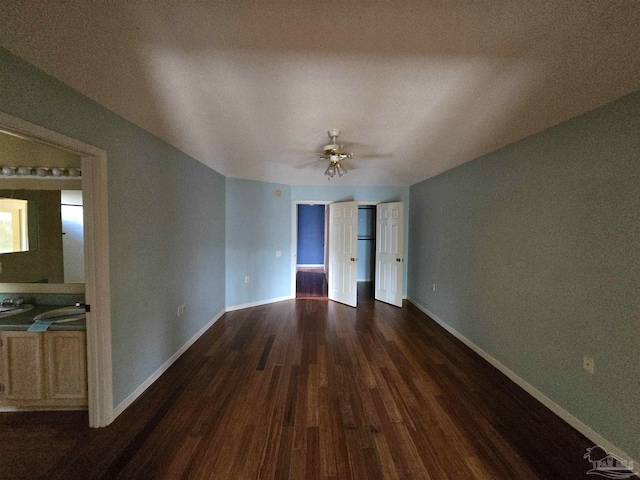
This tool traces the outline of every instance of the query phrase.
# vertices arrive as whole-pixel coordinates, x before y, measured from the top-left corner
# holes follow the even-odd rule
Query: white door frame
[[[85,269],[85,298],[91,309],[87,316],[87,357],[89,426],[94,427],[103,427],[113,422],[112,363],[110,300],[108,225],[107,188],[107,156],[105,151],[90,145],[52,131],[0,111],[0,130],[71,152],[81,157],[83,200],[84,207]]]
[[[310,200],[306,201],[298,200],[292,201],[292,213],[291,258],[291,290],[290,297],[296,299],[296,284],[297,262],[297,250],[298,228],[298,205],[325,205],[325,210],[327,205],[335,202],[329,201],[320,201]],[[326,224],[325,226],[325,246],[326,244]],[[326,210],[325,215],[326,217]],[[326,264],[326,257],[325,262]]]

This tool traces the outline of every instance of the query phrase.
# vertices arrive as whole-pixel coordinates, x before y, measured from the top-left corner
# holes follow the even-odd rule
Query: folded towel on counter
[[[48,319],[46,320],[36,320],[28,329],[28,331],[33,332],[43,332],[47,330],[50,326],[52,324],[55,322],[55,319]]]

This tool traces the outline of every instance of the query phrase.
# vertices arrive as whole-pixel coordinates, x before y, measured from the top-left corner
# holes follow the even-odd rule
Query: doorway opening
[[[91,309],[87,309],[86,334],[86,356],[89,426],[94,427],[106,426],[113,421],[110,296],[106,165],[107,159],[105,151],[10,115],[0,111],[0,131],[11,136],[52,147],[79,157],[81,164],[81,188],[83,195],[83,204],[84,268],[76,268],[75,275],[84,270],[84,286],[77,292],[77,283],[64,283],[64,277],[49,283],[11,281],[0,283],[3,293],[20,294],[72,294],[84,292],[85,302]],[[48,181],[25,178],[25,182],[46,182]],[[76,204],[78,199],[68,201],[68,205]],[[30,163],[24,167],[41,166]]]
[[[296,298],[311,298],[324,299],[328,298],[327,280],[325,274],[326,218],[326,206],[315,204],[297,204],[297,252],[296,275]]]
[[[369,297],[373,291],[375,299],[401,307],[403,290],[404,206],[402,202],[352,201],[293,201],[292,206],[292,229],[291,298],[310,298],[298,294],[299,270],[312,269],[327,282],[327,294],[315,298],[325,298],[356,307],[358,296]],[[298,255],[305,245],[304,237],[306,230],[305,218],[300,218],[299,209],[300,205],[311,206],[316,205],[324,210],[324,236],[323,266],[318,256],[314,261],[318,263],[305,264],[305,258]]]

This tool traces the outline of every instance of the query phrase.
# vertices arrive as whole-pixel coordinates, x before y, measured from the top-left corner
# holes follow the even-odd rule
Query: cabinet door
[[[43,378],[43,335],[31,332],[12,332],[2,332],[2,349],[4,377],[4,402],[9,403],[15,401],[31,401],[44,399],[45,393]]]
[[[64,404],[70,406],[87,404],[86,336],[85,332],[79,331],[56,331],[54,332],[46,332],[45,338],[47,393],[47,398],[51,400],[64,400]]]

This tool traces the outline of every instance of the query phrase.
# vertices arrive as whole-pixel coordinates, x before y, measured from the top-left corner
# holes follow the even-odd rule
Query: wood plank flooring
[[[78,426],[86,413],[0,414],[0,478],[116,479],[406,479],[557,480],[591,478],[585,474],[591,465],[581,457],[592,444],[410,304],[401,309],[371,300],[370,289],[363,285],[359,292],[359,306],[355,309],[328,301],[294,300],[227,313],[153,385],[109,427],[100,430]]]
[[[327,298],[328,294],[328,288],[323,269],[309,268],[299,268],[296,274],[296,298]]]

